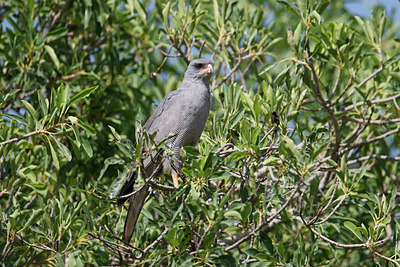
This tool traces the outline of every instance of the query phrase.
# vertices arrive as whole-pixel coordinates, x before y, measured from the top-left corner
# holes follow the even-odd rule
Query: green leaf
[[[12,90],[6,93],[4,97],[5,98],[0,98],[0,105],[1,105],[6,102],[10,100],[10,99],[14,99],[15,98],[14,96],[20,91],[22,90],[20,89],[12,89]]]
[[[259,235],[260,241],[262,246],[264,249],[264,250],[269,252],[269,254],[274,255],[274,246],[271,239],[270,238],[265,232],[261,231],[260,230]]]
[[[280,1],[276,1],[280,4],[285,8],[291,12],[293,14],[299,19],[300,19],[300,17],[298,13],[295,9],[291,8],[293,7],[285,1],[279,0]]]
[[[232,217],[236,218],[240,220],[242,220],[242,216],[241,215],[238,211],[233,210],[229,210],[225,212],[224,215],[226,217]]]
[[[23,117],[16,115],[5,113],[0,113],[1,116],[9,117],[8,118],[17,122],[23,125],[28,126],[28,123]]]
[[[282,163],[280,159],[274,156],[271,156],[267,158],[263,163],[263,165],[268,166],[276,166],[281,164]]]
[[[72,157],[71,153],[67,147],[51,135],[49,135],[51,139],[55,142],[61,151],[68,161],[71,161]]]
[[[169,30],[169,15],[170,5],[171,1],[169,1],[164,8],[162,12],[163,18],[164,26],[168,32]]]
[[[216,261],[220,264],[217,266],[237,266],[237,263],[235,259],[232,255],[228,254],[229,255],[222,255],[216,258]]]
[[[126,6],[131,16],[135,15],[134,14],[134,5],[133,0],[127,0],[127,4]]]
[[[237,124],[237,123],[241,121],[245,113],[245,109],[243,109],[239,112],[237,112],[231,116],[230,120],[230,124],[229,125],[230,129],[233,129]]]
[[[335,168],[339,167],[339,166],[334,160],[330,159],[328,159],[327,162],[329,165]]]
[[[141,2],[137,1],[139,0],[134,0],[134,3],[135,7],[139,14],[140,19],[141,19],[145,26],[147,22],[146,19],[147,16],[145,11],[143,7],[142,6]]]
[[[119,141],[121,140],[121,137],[120,136],[112,126],[108,125],[108,126],[112,133],[115,139]]]
[[[81,141],[84,149],[87,154],[90,158],[93,156],[93,151],[91,145],[90,145],[88,140],[86,138],[82,137],[81,136]]]
[[[344,226],[354,234],[360,241],[364,242],[364,241],[360,232],[361,231],[356,231],[356,229],[357,227],[352,223],[348,221],[345,221],[344,224]]]
[[[214,17],[215,22],[218,28],[219,27],[221,26],[220,23],[220,17],[219,8],[218,1],[213,1],[213,5]]]
[[[253,111],[253,105],[254,103],[249,94],[246,93],[242,91],[240,93],[242,101],[243,101],[247,104],[248,110]]]
[[[281,135],[281,142],[279,147],[281,152],[282,152],[294,158],[298,163],[302,163],[303,161],[303,157],[300,153],[295,144],[294,141],[287,136],[283,135]]]
[[[252,211],[252,204],[251,202],[247,202],[245,206],[241,209],[241,216],[243,225],[246,225],[249,219],[249,217]]]
[[[164,237],[167,242],[171,245],[175,247],[178,247],[179,245],[179,241],[176,237],[176,234],[178,229],[179,228],[175,227],[171,229],[170,229],[166,235]]]
[[[60,63],[58,58],[54,50],[51,46],[47,45],[44,46],[44,47],[46,51],[49,55],[53,62],[57,70],[61,69],[60,68]]]
[[[59,27],[47,34],[44,40],[44,42],[45,42],[49,43],[66,35],[69,31],[67,28],[61,27]]]
[[[60,169],[59,159],[58,158],[55,150],[50,140],[49,140],[47,144],[48,144],[51,154],[55,168],[58,170]]]
[[[87,97],[88,96],[98,88],[98,86],[92,86],[94,87],[87,88],[83,90],[77,94],[73,96],[70,100],[68,104],[68,108],[74,103],[82,99]]]
[[[316,195],[318,192],[319,181],[318,177],[315,177],[311,182],[310,187],[310,191],[309,200],[311,212],[312,212],[313,202],[314,204],[314,199]]]
[[[390,72],[390,74],[396,81],[400,83],[400,73],[396,72]]]
[[[233,188],[231,188],[224,196],[221,201],[219,205],[219,208],[222,210],[224,210],[224,207],[226,203],[227,203],[230,198],[233,191]]]
[[[38,93],[38,98],[40,106],[44,116],[46,116],[48,113],[48,106],[49,104],[47,100],[45,99],[41,90],[39,90]]]
[[[92,127],[89,124],[85,118],[81,116],[78,116],[79,126],[81,126],[84,130],[86,134],[90,136],[90,135],[94,135],[96,134],[96,130]]]
[[[309,17],[314,18],[317,20],[318,24],[321,24],[323,21],[322,17],[318,13],[315,9],[313,12],[312,10],[311,16]]]
[[[205,249],[209,249],[214,243],[218,229],[218,225],[214,225],[206,236],[205,235],[204,242],[204,247]]]
[[[18,231],[18,234],[22,233],[25,229],[29,227],[37,221],[41,216],[44,212],[44,210],[42,209],[36,209],[31,212],[31,216],[29,217],[28,221],[24,223],[24,227]]]
[[[38,115],[36,111],[30,103],[24,100],[21,100],[21,102],[24,106],[28,112],[34,119],[36,122],[38,118]]]

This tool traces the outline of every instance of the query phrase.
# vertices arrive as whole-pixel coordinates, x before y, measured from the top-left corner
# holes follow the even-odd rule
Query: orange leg
[[[175,188],[178,188],[179,186],[178,178],[178,174],[174,172],[173,174],[172,172],[173,183]]]

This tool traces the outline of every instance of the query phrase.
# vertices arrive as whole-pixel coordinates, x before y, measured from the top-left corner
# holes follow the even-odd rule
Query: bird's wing
[[[171,132],[170,128],[178,118],[180,114],[179,110],[182,106],[182,97],[184,93],[184,90],[175,90],[168,93],[162,101],[156,108],[144,126],[147,132],[151,134],[156,131],[157,135],[156,141],[160,140],[168,136]]]

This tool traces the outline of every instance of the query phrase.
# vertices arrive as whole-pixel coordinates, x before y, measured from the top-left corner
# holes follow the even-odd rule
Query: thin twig
[[[333,208],[331,212],[327,217],[322,220],[315,223],[313,223],[313,225],[317,225],[321,224],[325,222],[330,218],[332,217],[330,216],[334,216],[333,215],[342,204],[345,199],[346,199],[347,195],[348,194],[346,194],[342,196],[342,198],[337,205]]]
[[[204,47],[206,43],[206,40],[204,40],[201,44],[199,51],[199,56],[197,57],[201,58],[202,52]]]
[[[400,93],[398,94],[387,98],[381,99],[377,99],[370,101],[370,104],[382,103],[392,101],[394,101],[398,98],[400,98]],[[366,99],[365,101],[361,101],[354,104],[348,106],[344,108],[344,111],[348,111],[352,109],[356,108],[360,106],[368,104]]]
[[[256,228],[245,236],[240,239],[233,244],[225,248],[223,251],[226,252],[234,248],[235,248],[245,241],[253,235],[257,234],[257,232],[270,222],[282,212],[287,206],[291,201],[294,196],[301,185],[301,183],[299,183],[293,190],[291,194],[286,201],[282,206],[277,212],[266,219],[264,223],[262,223]]]
[[[342,69],[339,65],[338,73],[335,84],[333,88],[332,93],[328,99],[328,102],[330,102],[334,96],[337,90],[341,76],[342,72]]]
[[[30,137],[39,134],[45,133],[49,130],[47,129],[45,130],[37,130],[29,133],[22,136],[19,136],[15,138],[13,138],[9,140],[4,141],[0,143],[0,146],[4,146],[11,143],[20,141],[20,140],[29,138]]]
[[[167,227],[167,229],[166,227],[162,233],[161,233],[159,237],[148,246],[144,249],[140,256],[138,257],[139,259],[143,257],[146,252],[148,251],[159,243],[163,237],[163,235],[167,233],[169,231],[169,227]]]
[[[35,193],[28,203],[22,208],[24,209],[28,209],[30,205],[34,202],[34,199],[35,201],[38,195],[39,194]]]
[[[43,34],[42,37],[43,38],[53,29],[55,25],[59,20],[65,13],[68,9],[70,4],[71,4],[71,0],[66,0],[65,4],[61,11],[58,12],[53,18],[53,19],[50,24],[46,29]]]
[[[340,151],[340,155],[342,155],[346,152],[353,149],[353,148],[363,146],[383,139],[387,137],[400,132],[400,128],[399,128],[392,130],[385,133],[379,136],[373,137],[375,138],[368,139],[362,142],[355,144],[351,146],[347,147]]]
[[[370,120],[369,123],[371,125],[379,125],[392,124],[399,123],[400,121],[400,119],[384,119],[382,120]],[[361,124],[365,124],[368,122],[362,119],[359,119],[347,116],[348,115],[343,115],[345,116],[341,116],[340,119],[348,121],[355,122]]]
[[[225,82],[237,69],[240,65],[242,61],[241,58],[241,54],[239,54],[239,57],[235,65],[222,79],[223,80],[221,80],[213,86],[213,89],[217,88]]]
[[[338,156],[338,151],[340,143],[340,131],[338,119],[331,108],[329,104],[324,98],[320,90],[320,79],[315,70],[313,62],[311,58],[308,57],[312,55],[311,54],[309,45],[308,41],[306,45],[307,47],[307,55],[306,59],[308,67],[310,68],[313,75],[314,82],[315,86],[315,90],[317,98],[317,100],[324,108],[329,114],[332,119],[333,124],[335,132],[335,140],[334,147],[332,152],[333,158],[333,160],[336,160]]]
[[[69,230],[69,239],[68,243],[66,247],[61,253],[62,254],[66,253],[68,249],[70,246],[72,239],[72,233],[70,228]]]
[[[383,70],[383,59],[382,54],[379,48],[378,47],[379,59],[380,63],[380,67],[370,75],[367,77],[362,81],[355,87],[351,90],[351,91],[342,101],[341,106],[344,106],[344,104],[349,97],[354,94],[355,91],[366,83],[371,79],[373,78]],[[337,102],[339,100],[338,98]]]
[[[400,157],[393,157],[385,155],[379,155],[373,154],[371,155],[362,157],[352,160],[348,161],[347,164],[349,165],[364,161],[371,159],[378,159],[385,160],[396,161],[400,161]]]
[[[90,232],[89,231],[88,235],[103,242],[103,243],[108,244],[114,246],[116,247],[114,248],[118,248],[118,247],[130,252],[131,252],[130,248],[132,248],[140,251],[142,252],[144,251],[139,248],[134,247],[126,243],[124,243],[125,245],[120,244],[115,242],[110,241],[103,238],[98,234],[96,235]],[[127,252],[123,251],[123,253],[127,254]],[[129,246],[126,246],[127,245]]]
[[[26,241],[20,236],[18,236],[18,237],[21,241],[29,246],[43,250],[48,251],[50,251],[54,253],[57,253],[57,251],[51,248],[45,246],[41,246],[33,244],[30,243]]]

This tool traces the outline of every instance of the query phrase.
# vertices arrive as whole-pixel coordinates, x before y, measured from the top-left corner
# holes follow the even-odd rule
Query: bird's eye
[[[197,64],[194,66],[196,69],[199,69],[203,66],[201,64]]]

